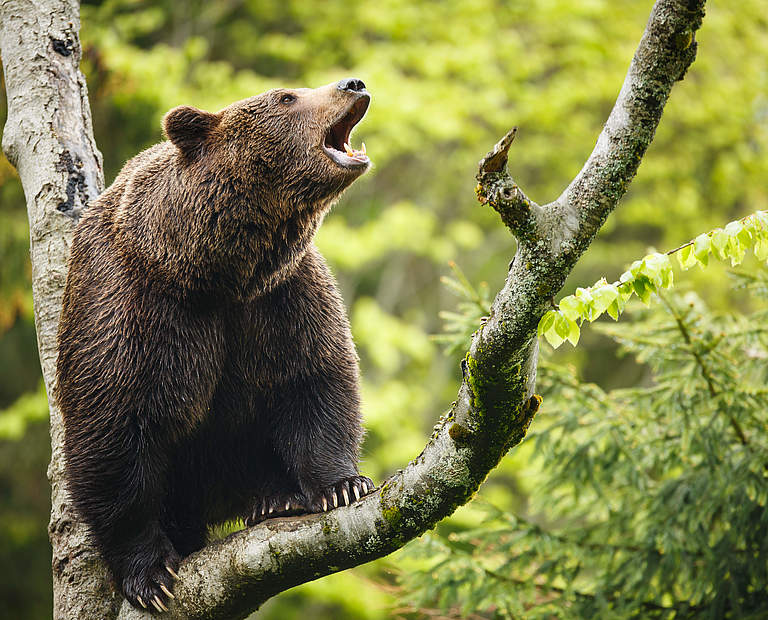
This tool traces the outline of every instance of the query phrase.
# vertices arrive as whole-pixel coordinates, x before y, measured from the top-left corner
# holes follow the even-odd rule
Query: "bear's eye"
[[[295,95],[289,93],[283,94],[280,99],[281,104],[290,104],[296,101],[297,97]]]

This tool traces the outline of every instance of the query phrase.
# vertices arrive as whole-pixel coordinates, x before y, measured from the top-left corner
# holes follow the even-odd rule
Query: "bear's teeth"
[[[349,143],[344,143],[344,149],[346,153],[349,157],[358,158],[366,155],[366,148],[363,142],[361,149],[357,150],[353,149]]]

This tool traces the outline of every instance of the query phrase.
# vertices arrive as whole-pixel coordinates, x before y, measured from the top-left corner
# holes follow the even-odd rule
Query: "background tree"
[[[215,5],[112,2],[85,6],[85,66],[94,94],[95,130],[104,149],[108,179],[138,149],[158,139],[159,117],[171,104],[190,103],[214,108],[277,83],[319,84],[350,72],[372,83],[376,101],[362,131],[377,163],[376,175],[355,191],[324,227],[319,243],[334,263],[352,310],[353,327],[366,370],[365,395],[369,434],[366,466],[380,479],[421,450],[423,429],[434,422],[436,401],[452,400],[458,365],[436,355],[426,335],[437,330],[436,309],[454,304],[435,285],[447,259],[457,257],[473,282],[502,280],[499,256],[510,256],[509,239],[488,210],[473,208],[469,180],[477,157],[513,120],[524,128],[514,164],[532,196],[553,196],[579,168],[612,101],[649,7],[630,2],[605,5],[561,2],[544,10],[521,2],[507,12],[453,3],[422,7],[390,3],[350,7],[331,2],[313,8],[301,3],[247,2]],[[765,172],[765,133],[760,124],[765,77],[746,58],[763,56],[765,23],[757,1],[730,8],[714,6],[699,40],[731,41],[701,59],[673,100],[652,153],[607,234],[580,263],[578,282],[593,281],[606,267],[640,255],[647,243],[670,245],[741,212],[744,204],[757,209],[767,201],[758,180]],[[591,378],[628,383],[640,374],[636,366],[625,361],[619,374],[605,340],[593,339],[590,355],[570,354]],[[30,334],[28,295],[11,296],[27,286],[12,269],[13,281],[3,274],[3,302],[13,313],[11,332],[0,343],[3,355],[17,355],[13,340]],[[2,187],[2,230],[19,234],[1,246],[5,256],[22,256],[26,226],[17,186],[11,177]],[[323,606],[335,600],[354,617],[375,614],[343,593],[366,588],[367,597],[378,594],[364,581],[347,574],[321,584]],[[506,460],[487,492],[502,503],[523,501],[516,460]],[[8,365],[22,370],[26,384],[3,372],[8,403],[37,382],[29,362]],[[19,428],[32,409],[39,418],[42,407],[22,407],[26,399],[3,415]],[[708,275],[708,288],[714,297],[726,290],[718,277]],[[451,528],[474,519],[467,511]],[[301,593],[287,595],[286,602],[301,600]]]

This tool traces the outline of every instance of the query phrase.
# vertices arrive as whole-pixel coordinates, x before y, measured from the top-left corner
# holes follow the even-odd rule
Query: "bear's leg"
[[[300,515],[307,512],[304,495],[300,492],[273,491],[257,495],[250,510],[244,520],[247,526],[254,525],[266,519],[271,518]]]
[[[118,586],[133,605],[160,611],[169,604],[180,557],[167,532],[171,489],[185,484],[172,474],[179,470],[180,446],[196,433],[208,415],[208,404],[218,380],[224,354],[218,317],[200,312],[154,293],[151,288],[139,289],[141,282],[131,282],[137,289],[122,291],[121,298],[88,307],[92,314],[86,315],[85,301],[73,299],[63,313],[59,352],[59,398],[64,416],[68,488]]]
[[[116,423],[105,436],[91,432],[88,443],[80,443],[77,451],[70,450],[68,456],[69,490],[79,510],[90,527],[91,535],[125,596],[132,604],[160,611],[167,605],[181,558],[160,523],[163,490],[167,483],[163,456],[150,449],[147,442],[129,425],[120,426]]]
[[[259,478],[263,479],[262,483],[258,485],[243,520],[248,527],[269,518],[299,515],[308,512],[305,498],[298,485],[287,472],[280,462],[280,457],[274,454],[274,461],[271,467],[262,469]]]
[[[174,581],[178,578],[176,573],[181,557],[165,532],[156,521],[146,525],[142,531],[132,540],[125,541],[123,557],[112,559],[113,572],[120,577],[124,596],[132,604],[159,611],[167,611],[168,598],[173,598],[172,592]]]
[[[306,377],[297,384],[282,387],[275,413],[276,418],[271,426],[274,446],[287,467],[288,472],[297,482],[304,500],[303,505],[310,512],[320,512],[351,503],[372,492],[376,487],[369,478],[359,475],[357,465],[358,451],[362,433],[358,410],[356,376],[351,377],[343,370],[328,369],[327,373],[321,376]]]

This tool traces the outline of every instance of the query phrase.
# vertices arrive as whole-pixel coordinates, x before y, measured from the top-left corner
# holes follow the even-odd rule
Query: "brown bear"
[[[125,597],[133,604],[165,611],[180,559],[205,545],[207,526],[242,517],[248,525],[269,517],[324,511],[356,500],[375,489],[371,481],[357,472],[362,433],[357,359],[345,311],[334,280],[312,240],[319,225],[340,193],[370,167],[368,156],[349,147],[350,132],[365,114],[371,99],[360,79],[346,79],[317,89],[277,89],[233,104],[214,114],[183,105],[170,111],[163,120],[167,140],[130,159],[112,184],[85,212],[74,235],[59,333],[58,398],[64,419],[67,485],[73,501]]]

